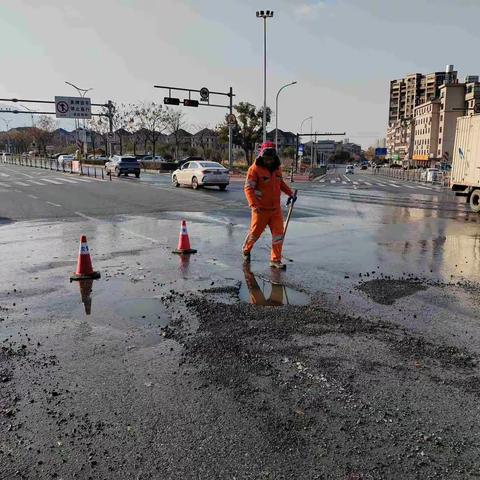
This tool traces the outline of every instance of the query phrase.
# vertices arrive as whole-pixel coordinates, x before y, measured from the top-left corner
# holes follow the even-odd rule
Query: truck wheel
[[[470,201],[470,207],[473,213],[479,213],[480,211],[480,189],[476,189],[471,192],[469,203]]]

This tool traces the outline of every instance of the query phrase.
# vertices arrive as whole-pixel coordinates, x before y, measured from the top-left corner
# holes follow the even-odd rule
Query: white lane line
[[[30,194],[28,196],[33,199],[38,199],[38,197],[34,195]]]
[[[347,182],[346,181],[342,181],[342,183],[343,185],[347,185]]]
[[[62,183],[57,181],[45,178],[43,178],[40,180],[44,181],[57,185],[62,185]]]
[[[9,188],[11,187],[11,185],[4,183],[0,183],[0,187],[4,187]]]
[[[46,186],[46,185],[37,181],[33,180],[29,180],[30,183],[33,184],[41,186]]]
[[[9,168],[7,168],[5,169],[15,174],[22,175],[28,178],[36,178],[32,176],[31,175],[20,172],[16,170]]]
[[[78,178],[77,176],[76,180],[78,181],[85,182],[91,182],[91,180],[84,179],[82,178]]]
[[[319,183],[324,183],[325,181],[325,179],[323,179],[319,181],[321,182]]]
[[[5,177],[9,177],[10,175],[3,173],[0,172],[0,176]]]
[[[76,184],[79,182],[76,181],[71,179],[55,177],[57,181],[58,179],[59,181],[64,182]]]
[[[380,183],[377,182],[376,184],[377,186],[386,187],[387,185]]]
[[[337,183],[336,180],[330,180],[330,183],[333,184]]]
[[[13,182],[17,185],[22,186],[29,187],[32,185],[23,182],[15,181],[17,182]]]
[[[62,207],[62,205],[47,201],[46,202],[47,204],[57,207]]]
[[[388,185],[393,187],[396,188],[402,188],[398,185],[393,183],[389,183]]]
[[[416,189],[416,187],[411,185],[405,184],[404,183],[404,187],[411,189]]]
[[[372,184],[368,182],[364,181],[364,184],[368,186],[372,186]]]
[[[354,186],[355,185],[359,185],[360,184],[356,181],[353,181]]]
[[[347,182],[351,182],[350,178],[349,178],[345,175],[343,175],[343,176]]]

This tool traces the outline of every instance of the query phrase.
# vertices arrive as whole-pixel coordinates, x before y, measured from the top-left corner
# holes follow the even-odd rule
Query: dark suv
[[[140,164],[136,158],[132,156],[123,156],[115,155],[105,164],[105,168],[108,173],[115,173],[118,177],[122,175],[128,176],[129,172],[135,174],[136,178],[140,178]]]

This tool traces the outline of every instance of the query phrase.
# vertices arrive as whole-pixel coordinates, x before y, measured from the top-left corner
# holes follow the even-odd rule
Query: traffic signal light
[[[180,104],[180,100],[179,98],[165,97],[164,98],[164,104],[171,105],[178,105]]]
[[[193,107],[198,107],[199,105],[199,101],[195,100],[188,99],[184,99],[183,103],[185,107],[186,106]]]

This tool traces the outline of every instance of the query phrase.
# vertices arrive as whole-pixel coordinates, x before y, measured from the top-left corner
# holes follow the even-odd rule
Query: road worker
[[[264,292],[258,283],[253,273],[251,272],[249,263],[245,263],[243,269],[244,272],[246,285],[248,289],[250,298],[250,303],[255,305],[268,306],[280,306],[284,304],[284,287],[279,283],[281,278],[277,277],[280,275],[280,270],[272,270],[272,282],[270,283],[271,287],[271,293],[269,298],[267,299]]]
[[[245,262],[250,262],[252,249],[255,243],[260,237],[268,224],[272,235],[271,261],[269,265],[273,268],[285,269],[286,265],[282,261],[282,254],[284,227],[282,210],[280,203],[281,192],[286,193],[294,203],[296,199],[293,192],[283,180],[280,165],[280,161],[276,151],[275,146],[272,142],[266,142],[262,145],[255,162],[248,170],[245,186],[245,194],[251,210],[251,226],[243,247],[243,257]]]

